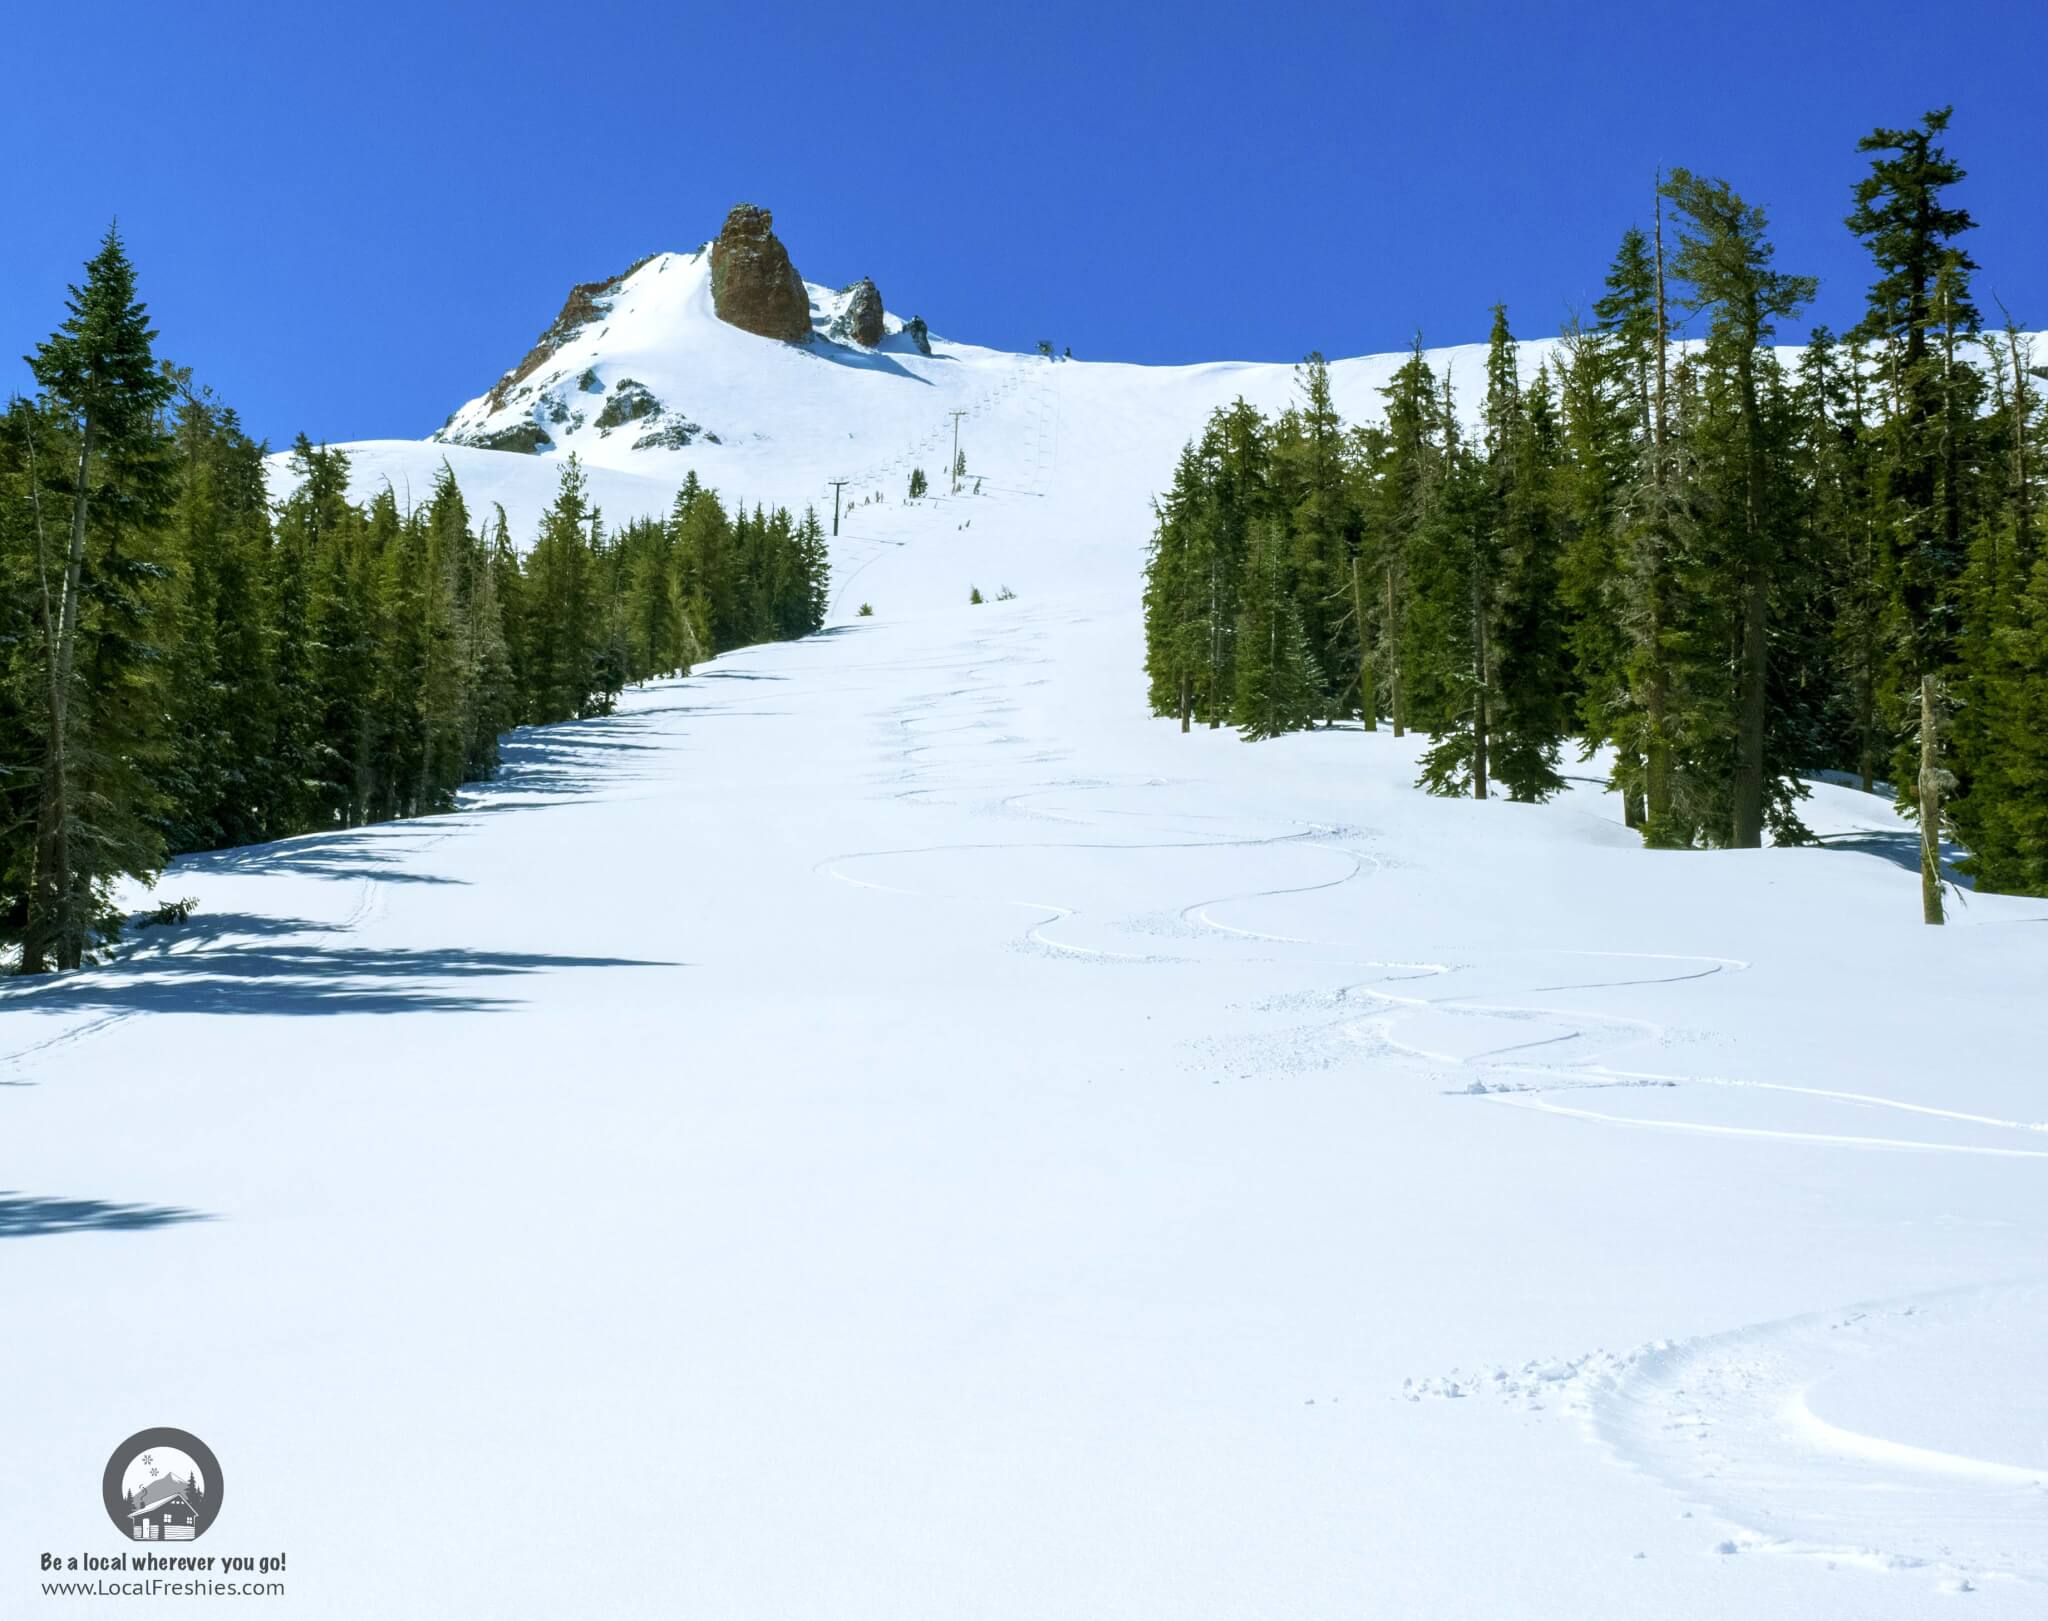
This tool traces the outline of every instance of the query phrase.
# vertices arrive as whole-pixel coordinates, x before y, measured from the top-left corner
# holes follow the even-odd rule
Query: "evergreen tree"
[[[49,441],[38,426],[25,435],[27,454],[42,450],[28,476],[41,642],[43,730],[35,841],[21,945],[22,972],[74,967],[118,925],[110,904],[112,884],[121,874],[151,874],[163,861],[157,793],[149,775],[148,727],[155,703],[147,610],[163,572],[150,542],[169,499],[166,437],[160,417],[174,385],[156,362],[146,308],[137,297],[134,271],[116,232],[109,228],[81,286],[71,288],[68,317],[28,361],[44,402]]]
[[[1236,683],[1230,718],[1246,740],[1262,739],[1309,726],[1314,718],[1318,697],[1316,668],[1288,567],[1286,531],[1278,520],[1267,516],[1252,522],[1236,637]]]
[[[801,524],[796,532],[797,562],[792,617],[785,623],[784,634],[798,637],[815,633],[823,628],[828,617],[830,601],[830,552],[822,522],[814,508],[807,507]]]
[[[1542,801],[1564,787],[1557,767],[1562,743],[1570,731],[1572,704],[1560,577],[1559,468],[1562,452],[1548,369],[1539,371],[1495,456],[1500,464],[1493,480],[1498,517],[1496,625],[1491,639],[1495,649],[1493,774],[1514,801]]]
[[[1438,683],[1414,656],[1428,615],[1418,616],[1411,576],[1413,555],[1443,523],[1455,451],[1455,422],[1447,413],[1417,335],[1408,358],[1381,392],[1385,410],[1384,431],[1369,440],[1363,457],[1370,486],[1362,551],[1368,572],[1377,577],[1380,598],[1376,662],[1394,735],[1402,736],[1414,714],[1433,715],[1441,710]]]
[[[1887,572],[1903,627],[1906,666],[1917,702],[1918,768],[1910,772],[1920,821],[1923,918],[1930,925],[1944,922],[1939,855],[1944,783],[1940,732],[1943,678],[1955,655],[1957,586],[1964,564],[1959,420],[1965,395],[1956,373],[1954,335],[1976,327],[1966,280],[1974,265],[1953,243],[1975,225],[1967,212],[1948,203],[1945,194],[1964,174],[1938,143],[1951,114],[1945,107],[1927,114],[1916,130],[1877,129],[1860,141],[1857,150],[1874,154],[1871,170],[1856,186],[1848,227],[1867,244],[1878,272],[1858,335],[1883,347],[1891,394],[1881,475],[1887,512],[1884,532]]]
[[[1623,521],[1624,503],[1637,478],[1647,406],[1637,393],[1647,394],[1623,346],[1606,333],[1586,331],[1574,322],[1566,327],[1558,355],[1559,440],[1554,473],[1558,599],[1570,669],[1570,694],[1585,758],[1603,743],[1616,747],[1613,786],[1622,792],[1626,825],[1640,829],[1646,820],[1641,729],[1629,674],[1634,639]]]
[[[176,594],[167,660],[174,798],[165,837],[173,849],[188,850],[244,843],[265,837],[274,823],[269,811],[279,791],[272,751],[278,698],[273,679],[276,645],[271,594],[271,539],[262,447],[244,436],[232,411],[185,386],[174,433],[175,489],[170,527]]]
[[[467,547],[469,588],[465,643],[469,666],[469,704],[465,718],[464,781],[488,777],[499,764],[499,738],[520,720],[520,691],[505,602],[509,590],[516,603],[519,574],[500,507],[494,529],[487,535],[480,529]]]
[[[575,719],[586,713],[593,695],[598,628],[588,533],[592,515],[586,496],[586,480],[573,454],[564,463],[557,496],[543,517],[537,539],[525,565],[523,711],[529,723]]]
[[[1439,413],[1445,437],[1442,475],[1432,500],[1409,542],[1413,587],[1409,616],[1411,691],[1431,737],[1418,782],[1432,793],[1487,798],[1490,781],[1496,651],[1493,641],[1497,609],[1498,489],[1493,486],[1486,452],[1510,430],[1518,405],[1511,340],[1507,340],[1504,311],[1497,306],[1488,364],[1487,445],[1478,456],[1459,433],[1449,374],[1443,379]]]
[[[1761,845],[1768,806],[1797,788],[1767,762],[1772,594],[1775,575],[1786,559],[1792,528],[1772,474],[1776,437],[1766,415],[1764,371],[1774,368],[1765,347],[1778,321],[1795,315],[1815,294],[1814,279],[1775,271],[1763,211],[1745,202],[1723,181],[1696,176],[1682,168],[1674,171],[1662,190],[1680,216],[1681,230],[1672,272],[1691,287],[1687,308],[1711,313],[1704,363],[1712,384],[1707,403],[1729,430],[1722,444],[1728,481],[1719,507],[1721,580],[1739,607],[1735,645],[1735,725],[1729,781],[1730,842],[1740,848]]]
[[[1352,712],[1358,700],[1355,676],[1360,664],[1358,642],[1351,563],[1357,547],[1358,528],[1344,449],[1343,426],[1333,404],[1327,363],[1321,353],[1311,353],[1295,371],[1300,401],[1275,425],[1272,458],[1276,503],[1287,516],[1291,538],[1290,559],[1300,617],[1314,653],[1325,718]]]
[[[2042,685],[2048,671],[2048,621],[2039,612],[2048,583],[2040,578],[2042,490],[2038,447],[2045,424],[2030,343],[2009,319],[1993,349],[1989,368],[1993,408],[1981,424],[1983,489],[1976,503],[1962,592],[1964,618],[1953,682],[1960,694],[1951,735],[1961,789],[1948,806],[1953,825],[1969,850],[1964,866],[1980,888],[2022,893],[2048,894],[2048,762],[2042,744]]]
[[[1155,503],[1155,524],[1145,570],[1144,613],[1147,672],[1152,713],[1177,716],[1183,733],[1190,730],[1198,684],[1208,665],[1211,636],[1209,579],[1198,546],[1209,494],[1202,462],[1192,442],[1183,449],[1169,490]]]

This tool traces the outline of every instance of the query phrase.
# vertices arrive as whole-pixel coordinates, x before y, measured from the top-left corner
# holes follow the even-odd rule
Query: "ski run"
[[[2048,1105],[2040,1079],[2048,904],[1959,891],[1947,930],[1918,924],[1915,833],[1881,796],[1815,783],[1809,848],[1648,852],[1590,760],[1549,805],[1430,799],[1413,786],[1423,739],[1335,728],[1247,744],[1146,716],[1137,590],[1154,495],[1212,407],[1288,402],[1288,366],[1131,367],[888,339],[875,353],[771,344],[716,321],[701,255],[650,259],[540,377],[633,379],[719,439],[644,450],[589,430],[538,456],[411,440],[349,446],[357,488],[425,497],[441,460],[525,542],[574,448],[610,521],[664,511],[687,470],[733,499],[841,507],[829,628],[631,690],[614,716],[518,732],[456,813],[184,858],[136,906],[193,897],[190,921],[136,933],[108,965],[0,989],[10,1522],[19,1547],[69,1549],[80,1521],[43,1461],[102,1453],[107,1435],[172,1421],[206,1437],[236,1480],[230,1552],[290,1550],[290,1616],[995,1618],[2039,1616],[2048,1605]],[[1338,406],[1366,419],[1400,355],[1334,362]],[[1478,347],[1445,355],[1469,407],[1484,356]]]

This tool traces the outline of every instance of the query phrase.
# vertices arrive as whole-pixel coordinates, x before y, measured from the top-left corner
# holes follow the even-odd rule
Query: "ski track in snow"
[[[1388,961],[1361,956],[1350,965],[1397,971],[1388,977],[1342,985],[1338,999],[1367,998],[1388,1012],[1334,1021],[1333,1030],[1423,1063],[1471,1072],[1460,1094],[1500,1105],[1609,1126],[1870,1150],[2048,1160],[2048,1147],[1967,1143],[1845,1132],[1819,1132],[1679,1119],[1636,1119],[1557,1099],[1554,1094],[1654,1087],[1708,1087],[1787,1095],[2039,1136],[2048,1135],[2048,1123],[2013,1120],[1895,1100],[1880,1095],[1778,1081],[1616,1067],[1602,1062],[1601,1034],[1607,1047],[1668,1044],[1673,1030],[1659,1021],[1596,1010],[1549,1006],[1465,993],[1428,997],[1385,991],[1384,983],[1453,975],[1482,965]],[[958,900],[985,899],[1044,915],[1023,934],[1024,944],[1069,956],[1132,964],[1181,960],[1161,953],[1126,953],[1054,939],[1045,930],[1084,915],[1079,903],[1035,897],[982,897],[955,889],[917,889],[856,878],[844,869],[857,862],[1039,849],[1148,851],[1304,847],[1327,851],[1344,862],[1344,870],[1324,880],[1254,889],[1185,903],[1176,914],[1182,921],[1237,939],[1288,947],[1357,950],[1357,943],[1273,933],[1219,920],[1219,908],[1339,888],[1385,868],[1383,857],[1336,842],[1327,826],[1300,821],[1289,833],[1103,843],[1006,841],[849,851],[815,864],[821,874],[872,889]],[[1001,725],[1014,707],[991,699],[1001,685],[986,666],[1021,662],[998,638],[1034,644],[1039,633],[1013,629],[970,643],[965,684],[915,698],[890,721],[908,738],[896,753],[902,768],[894,797],[925,799],[962,790],[958,782],[925,783],[938,752],[1018,744]],[[1682,971],[1530,984],[1522,996],[1680,984],[1748,970],[1742,959],[1692,953],[1573,949],[1554,955],[1616,962],[1668,964]],[[1418,1013],[1498,1023],[1511,1041],[1462,1056],[1400,1039],[1403,1016]],[[1054,793],[1115,792],[1154,785],[1149,782],[1053,782],[1001,796],[996,808],[1016,814],[1021,801]],[[1023,813],[1096,829],[1110,816],[1159,818],[1147,812],[1068,809]],[[1585,1055],[1572,1064],[1536,1065],[1514,1055],[1575,1043]]]
[[[1956,1592],[1990,1580],[2048,1580],[2048,1471],[1936,1451],[1832,1426],[1807,1406],[1809,1388],[1844,1358],[1877,1359],[1936,1319],[1927,1302],[1907,1301],[1743,1327],[1705,1338],[1410,1382],[1408,1400],[1489,1396],[1538,1412],[1552,1406],[1575,1416],[1619,1462],[1665,1486],[1728,1528],[1716,1551],[1806,1554],[1893,1570],[1936,1569]],[[1659,1020],[1524,999],[1697,983],[1748,970],[1748,962],[1715,954],[1579,950],[1543,954],[1545,971],[1506,996],[1453,991],[1433,997],[1389,988],[1508,966],[1502,957],[1460,963],[1316,956],[1301,965],[1367,967],[1381,973],[1337,988],[1337,1003],[1371,1002],[1369,1016],[1346,1013],[1327,1024],[1331,1034],[1468,1081],[1446,1094],[1598,1125],[1789,1142],[1811,1147],[2048,1159],[2048,1149],[1617,1115],[1559,1098],[1646,1087],[1739,1089],[2041,1137],[2048,1125],[1840,1089],[1609,1064],[1611,1049],[1669,1044],[1674,1032]],[[844,852],[816,865],[821,875],[870,890],[1000,904],[1039,913],[1023,943],[1072,958],[1155,965],[1185,959],[1167,954],[1128,955],[1053,937],[1046,931],[1084,917],[1078,902],[881,882],[849,870],[867,862],[967,865],[986,855],[1023,850],[1130,851],[1312,849],[1340,864],[1330,876],[1186,901],[1174,916],[1212,936],[1293,953],[1357,951],[1357,941],[1281,933],[1227,920],[1230,909],[1340,889],[1385,871],[1385,859],[1312,822],[1276,833],[1175,830],[1177,838],[1087,840],[1123,821],[1186,823],[1188,815],[1085,806],[1084,796],[1146,788],[1154,781],[1070,780],[1010,791],[994,802],[996,812],[1075,828],[1078,840],[1009,840]],[[976,750],[1018,745],[1003,727],[1010,714],[971,667],[969,683],[926,696],[896,717],[905,797],[963,793],[955,772],[940,773],[941,755],[963,765]],[[1456,1054],[1400,1034],[1420,1014],[1499,1029],[1502,1043]],[[1992,1320],[2014,1303],[2040,1308],[2040,1293],[1993,1289],[1944,1297],[1943,1318]],[[1572,958],[1645,971],[1559,975],[1555,960]],[[1531,1052],[1572,1045],[1576,1063],[1533,1063]]]
[[[2048,1457],[2019,1463],[1972,1457],[1843,1428],[1817,1414],[1815,1387],[1847,1367],[1901,1354],[1933,1332],[2023,1326],[2031,1336],[2048,1327],[2048,1295],[2037,1285],[1969,1289],[1808,1315],[1645,1350],[1592,1387],[1591,1427],[1617,1458],[1748,1532],[1736,1546],[1854,1558],[1894,1569],[1934,1565],[1971,1580],[1992,1576],[2048,1584]]]
[[[1965,1288],[1814,1313],[1678,1342],[1468,1370],[1404,1382],[1402,1397],[1411,1402],[1474,1400],[1506,1404],[1524,1412],[1560,1411],[1574,1419],[1622,1465],[1652,1480],[1733,1534],[1718,1541],[1716,1552],[1802,1555],[1896,1571],[1935,1569],[1959,1592],[1994,1579],[2048,1586],[2048,1457],[2017,1462],[1928,1447],[1833,1423],[1826,1416],[1829,1380],[1920,1351],[1933,1336],[2000,1333],[2023,1343],[2048,1331],[2048,1292],[2039,1283]]]

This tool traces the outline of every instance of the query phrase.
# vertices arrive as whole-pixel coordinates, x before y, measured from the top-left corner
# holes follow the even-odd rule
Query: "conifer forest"
[[[607,526],[572,455],[531,546],[517,550],[502,512],[472,512],[445,461],[430,491],[379,490],[365,505],[350,503],[348,455],[299,439],[291,454],[297,489],[275,505],[265,493],[264,454],[227,406],[154,351],[154,333],[123,243],[111,230],[69,296],[69,316],[30,359],[38,395],[12,400],[0,422],[0,935],[25,974],[76,967],[119,936],[118,880],[157,874],[170,856],[448,810],[461,786],[494,772],[501,735],[515,727],[609,715],[623,688],[747,644],[803,636],[823,624],[829,559],[817,514],[726,506],[689,476],[666,519]]]
[[[1187,728],[1234,726],[1249,740],[1342,721],[1429,734],[1420,783],[1433,793],[1546,800],[1573,759],[1600,759],[1646,846],[1680,848],[1800,841],[1804,776],[1827,771],[1891,792],[1921,830],[1924,920],[1943,922],[1942,840],[1961,846],[1958,865],[1984,890],[2048,895],[2048,549],[2044,549],[2043,368],[2015,318],[1976,299],[1969,216],[1949,199],[1962,174],[1940,109],[1911,128],[1873,130],[1846,220],[1872,263],[1866,314],[1853,328],[1778,347],[1816,293],[1814,280],[1777,268],[1766,215],[1723,181],[1676,168],[1659,179],[1648,221],[1623,233],[1597,301],[1526,375],[1506,308],[1494,308],[1482,399],[1460,401],[1416,349],[1385,390],[1381,420],[1349,425],[1337,416],[1320,354],[1298,368],[1298,402],[1272,419],[1240,401],[1216,411],[1184,451],[1161,498],[1145,576],[1146,665],[1152,709]]]

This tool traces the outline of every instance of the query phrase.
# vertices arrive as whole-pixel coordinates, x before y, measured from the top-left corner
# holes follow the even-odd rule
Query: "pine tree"
[[[1205,601],[1206,645],[1195,682],[1194,715],[1216,730],[1230,718],[1238,686],[1238,637],[1253,523],[1272,509],[1271,434],[1257,411],[1241,398],[1213,413],[1200,443],[1206,490],[1192,538],[1191,566],[1197,590]]]
[[[116,877],[155,871],[163,855],[146,768],[135,752],[146,742],[151,656],[142,628],[157,570],[148,539],[168,500],[166,438],[160,418],[173,384],[156,362],[146,308],[136,297],[135,273],[112,227],[87,268],[85,286],[71,288],[68,318],[29,360],[56,441],[29,474],[39,619],[43,728],[35,846],[22,939],[21,971],[75,968],[116,923],[109,895]],[[28,434],[31,451],[43,436]]]
[[[487,778],[499,765],[499,737],[520,721],[520,687],[508,627],[507,592],[516,600],[519,574],[500,507],[494,528],[487,534],[481,530],[469,541],[467,570],[470,582],[466,642],[470,671],[468,687],[469,705],[465,723],[465,780]]]
[[[1736,647],[1736,726],[1729,786],[1732,845],[1745,848],[1761,845],[1768,802],[1776,797],[1766,758],[1773,578],[1786,556],[1788,516],[1772,498],[1771,436],[1765,421],[1762,370],[1770,363],[1763,349],[1779,320],[1794,316],[1816,292],[1814,279],[1774,271],[1763,211],[1745,202],[1723,181],[1699,177],[1680,167],[1662,188],[1683,222],[1672,271],[1692,289],[1686,305],[1695,312],[1711,311],[1704,364],[1721,385],[1711,397],[1725,409],[1733,436],[1728,460],[1740,483],[1725,506],[1725,580],[1740,608]]]
[[[445,460],[438,471],[432,496],[414,528],[425,544],[410,550],[420,571],[413,598],[418,619],[418,667],[419,763],[411,795],[412,814],[431,814],[451,808],[456,789],[466,780],[474,699],[471,688],[474,668],[470,565],[471,536],[468,510],[451,468]]]
[[[1363,457],[1370,490],[1361,547],[1367,572],[1376,577],[1380,598],[1376,662],[1394,736],[1402,737],[1414,713],[1430,714],[1437,709],[1431,678],[1412,657],[1418,640],[1410,565],[1421,536],[1439,526],[1448,488],[1456,424],[1444,414],[1433,371],[1425,361],[1419,334],[1408,358],[1381,392],[1386,418],[1382,432],[1369,438]]]
[[[830,598],[830,552],[822,522],[814,508],[807,507],[796,537],[798,558],[795,626],[788,633],[799,636],[812,634],[824,628],[829,612]]]
[[[1980,422],[1982,487],[1975,502],[1962,594],[1965,634],[1959,638],[1953,684],[1960,691],[1951,738],[1960,791],[1949,800],[1949,816],[1969,852],[1963,864],[1980,889],[2048,894],[2048,765],[2040,735],[2042,683],[2048,674],[2048,620],[2039,611],[2048,582],[2040,577],[2042,492],[2039,449],[2045,423],[2031,345],[2008,316],[2004,332],[1992,343],[1990,372],[1992,411]]]
[[[1193,443],[1184,447],[1168,490],[1155,504],[1155,523],[1145,569],[1144,614],[1147,677],[1153,714],[1177,716],[1182,732],[1190,730],[1198,683],[1209,662],[1211,584],[1197,543],[1208,499],[1204,469]]]
[[[1569,732],[1572,706],[1560,579],[1559,467],[1562,453],[1549,374],[1544,368],[1524,394],[1498,455],[1503,464],[1495,480],[1498,517],[1496,625],[1493,634],[1496,693],[1492,771],[1512,800],[1541,802],[1564,787],[1558,764],[1562,742]]]
[[[1693,527],[1682,474],[1685,453],[1677,435],[1670,360],[1671,327],[1661,175],[1654,199],[1654,233],[1646,243],[1638,230],[1625,235],[1596,310],[1603,334],[1636,380],[1637,425],[1628,478],[1617,492],[1617,557],[1621,566],[1619,598],[1626,635],[1626,699],[1615,721],[1616,782],[1627,802],[1640,799],[1639,822],[1646,845],[1671,848],[1692,842],[1697,818],[1679,812],[1678,738],[1690,725],[1681,719],[1675,656],[1687,639],[1676,595],[1681,537]]]
[[[1586,331],[1574,322],[1563,332],[1558,367],[1559,441],[1555,467],[1558,594],[1571,670],[1570,695],[1586,758],[1604,743],[1617,749],[1611,784],[1622,792],[1626,825],[1641,829],[1646,819],[1643,754],[1629,671],[1634,644],[1622,515],[1627,494],[1636,481],[1646,410],[1625,349],[1606,334]]]
[[[1318,699],[1317,674],[1288,564],[1286,531],[1278,520],[1267,516],[1252,522],[1236,637],[1236,683],[1230,718],[1246,740],[1260,740],[1309,726],[1314,718]]]
[[[1871,424],[1864,356],[1856,346],[1844,347],[1826,327],[1815,330],[1802,361],[1798,390],[1802,430],[1802,475],[1809,490],[1811,547],[1825,575],[1825,613],[1830,623],[1820,721],[1821,753],[1829,764],[1857,774],[1866,793],[1873,788],[1884,739],[1878,716],[1887,662],[1883,567],[1875,471],[1877,439]]]
[[[39,570],[40,466],[56,456],[53,414],[17,397],[0,420],[0,938],[17,943],[26,932],[39,843],[37,833],[42,757],[48,734],[48,686],[41,605],[43,573]]]
[[[272,753],[278,698],[274,683],[276,640],[270,589],[271,537],[262,448],[243,435],[233,411],[188,386],[183,387],[174,438],[175,488],[169,531],[175,566],[175,606],[168,610],[167,683],[173,799],[165,834],[172,849],[185,850],[242,844],[270,836],[280,787]]]
[[[1290,532],[1290,558],[1299,612],[1315,658],[1325,718],[1353,712],[1355,675],[1360,663],[1355,612],[1347,612],[1354,599],[1351,560],[1357,546],[1358,529],[1344,447],[1343,426],[1334,406],[1327,363],[1321,353],[1312,353],[1295,369],[1299,401],[1275,427],[1272,456],[1276,503],[1286,515]]]
[[[586,482],[577,458],[572,454],[564,464],[557,495],[542,520],[540,532],[525,567],[523,707],[529,721],[546,723],[584,716],[593,696],[598,634],[598,604],[594,598],[588,529],[592,515],[586,496]]]
[[[1859,141],[1858,150],[1875,154],[1870,173],[1858,182],[1847,224],[1869,247],[1878,272],[1858,335],[1884,347],[1891,392],[1882,476],[1888,512],[1884,540],[1897,609],[1903,618],[1907,661],[1917,700],[1918,759],[1913,778],[1920,821],[1923,920],[1934,925],[1944,921],[1939,852],[1942,817],[1941,684],[1954,655],[1958,581],[1964,565],[1957,420],[1960,413],[1952,337],[1976,326],[1966,281],[1974,265],[1953,243],[1975,225],[1966,211],[1949,205],[1944,195],[1964,174],[1939,144],[1951,109],[1930,111],[1916,130],[1877,129]]]
[[[1441,480],[1408,547],[1414,584],[1410,613],[1412,691],[1433,740],[1424,754],[1418,784],[1437,794],[1488,797],[1493,722],[1499,497],[1485,454],[1475,455],[1459,433],[1448,371],[1443,381],[1438,414],[1445,434]],[[1510,431],[1518,404],[1511,340],[1506,338],[1505,311],[1497,306],[1488,363],[1487,450]]]
[[[1671,755],[1666,723],[1670,683],[1664,639],[1672,617],[1669,557],[1674,516],[1668,424],[1668,320],[1661,194],[1653,237],[1632,226],[1625,232],[1595,306],[1597,340],[1570,347],[1573,371],[1564,378],[1567,429],[1572,447],[1572,520],[1576,530],[1564,574],[1574,616],[1573,640],[1587,747],[1609,740],[1616,750],[1612,783],[1624,796],[1624,819],[1654,845],[1670,843]]]

